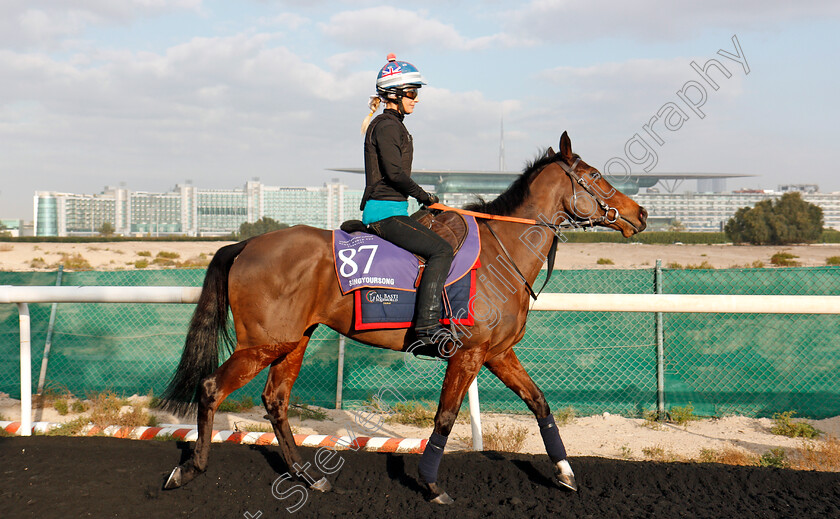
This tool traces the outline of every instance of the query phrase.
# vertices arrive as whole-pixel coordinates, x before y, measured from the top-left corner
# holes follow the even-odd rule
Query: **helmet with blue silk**
[[[379,72],[376,83],[376,90],[379,95],[388,99],[395,100],[403,96],[406,90],[415,89],[419,88],[426,84],[417,68],[410,63],[403,61],[397,61],[394,53],[387,56],[388,62]]]

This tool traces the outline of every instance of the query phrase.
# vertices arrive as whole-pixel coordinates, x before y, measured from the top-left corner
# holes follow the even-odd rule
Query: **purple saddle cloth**
[[[333,230],[333,248],[335,269],[342,293],[346,294],[360,288],[384,288],[415,291],[414,285],[419,272],[419,261],[413,254],[375,235],[361,232],[347,233],[340,230]],[[446,285],[450,285],[467,274],[479,258],[480,244],[477,222],[473,216],[464,216],[468,229],[467,237],[454,259],[446,280]]]

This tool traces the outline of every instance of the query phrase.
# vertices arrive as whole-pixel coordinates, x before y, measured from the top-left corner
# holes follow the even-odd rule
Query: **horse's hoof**
[[[323,477],[310,486],[310,489],[316,490],[322,492],[327,492],[332,490],[332,486],[326,478],[327,477]]]
[[[556,480],[559,485],[563,488],[571,491],[576,492],[578,489],[574,475],[568,475],[560,474],[556,476]]]
[[[164,486],[164,489],[173,489],[182,486],[182,471],[180,466],[176,466],[171,473]]]
[[[429,495],[429,502],[438,504],[447,505],[455,503],[453,498],[452,498],[435,483],[427,484],[429,483],[424,483],[425,486]]]
[[[564,459],[556,463],[554,472],[555,480],[560,487],[570,491],[576,492],[578,489],[574,474],[567,460]]]

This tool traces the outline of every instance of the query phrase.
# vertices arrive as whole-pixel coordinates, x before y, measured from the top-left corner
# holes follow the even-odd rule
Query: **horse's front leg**
[[[512,348],[489,360],[485,364],[489,370],[497,376],[502,382],[522,399],[534,414],[537,420],[546,451],[554,465],[555,480],[561,487],[569,490],[576,491],[577,487],[574,474],[568,461],[566,451],[550,408],[542,392],[524,369]]]
[[[431,501],[440,504],[450,504],[455,501],[437,484],[438,470],[445,446],[460,409],[461,405],[470,385],[477,375],[481,367],[487,347],[476,347],[466,351],[459,350],[449,359],[442,387],[440,399],[435,418],[435,426],[421,458],[419,465],[419,474],[421,482],[427,489]]]

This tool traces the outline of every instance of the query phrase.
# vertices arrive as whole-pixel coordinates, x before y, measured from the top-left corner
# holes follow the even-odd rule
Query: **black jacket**
[[[363,210],[368,199],[396,201],[405,201],[410,195],[422,203],[429,201],[429,195],[410,176],[413,157],[413,143],[412,138],[403,123],[403,115],[392,109],[387,109],[372,121],[366,133],[364,147],[366,186],[362,199],[360,208]]]

